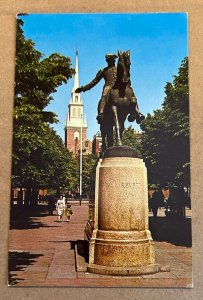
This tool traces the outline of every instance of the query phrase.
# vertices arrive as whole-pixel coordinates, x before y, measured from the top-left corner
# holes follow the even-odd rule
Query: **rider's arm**
[[[97,74],[95,78],[88,84],[84,86],[81,86],[80,90],[84,92],[88,90],[89,90],[97,84],[103,77],[103,70],[100,70]]]

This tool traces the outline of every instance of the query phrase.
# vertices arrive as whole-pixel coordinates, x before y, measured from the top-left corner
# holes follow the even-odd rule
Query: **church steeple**
[[[76,52],[75,70],[74,81],[74,83],[72,91],[75,91],[79,86],[79,81],[78,66],[78,49]]]
[[[75,70],[73,86],[71,94],[71,98],[68,107],[68,111],[66,120],[65,131],[65,141],[66,147],[72,151],[72,149],[76,149],[75,145],[86,139],[87,124],[86,117],[84,113],[84,107],[82,99],[80,93],[75,93],[75,90],[79,87],[78,56],[78,51],[76,51]],[[80,131],[82,125],[82,129],[83,135],[81,138],[80,133]]]
[[[82,104],[82,101],[80,93],[75,93],[75,91],[79,86],[79,80],[78,63],[78,51],[76,51],[76,56],[75,67],[74,82],[72,90],[70,103]]]

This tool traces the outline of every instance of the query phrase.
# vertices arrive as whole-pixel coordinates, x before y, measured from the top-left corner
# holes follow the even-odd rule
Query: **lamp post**
[[[82,133],[83,117],[81,113],[81,121],[80,136],[80,185],[79,189],[80,195],[80,205],[81,207],[82,195]]]

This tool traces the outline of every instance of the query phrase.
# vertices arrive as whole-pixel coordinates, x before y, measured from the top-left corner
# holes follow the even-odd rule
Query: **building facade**
[[[65,127],[65,147],[75,154],[76,155],[80,150],[81,146],[81,142],[82,144],[83,153],[86,154],[91,154],[92,152],[92,143],[87,137],[87,125],[86,116],[84,113],[84,105],[80,93],[75,93],[75,91],[79,86],[78,62],[78,54],[76,51],[76,58],[75,69],[74,82],[71,94],[71,98],[68,106],[68,110]]]
[[[102,151],[102,139],[101,134],[102,133],[98,132],[94,135],[92,145],[92,152],[95,156],[99,156]]]

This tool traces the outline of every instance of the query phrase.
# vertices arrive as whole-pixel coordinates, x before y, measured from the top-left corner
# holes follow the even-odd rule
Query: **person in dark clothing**
[[[161,204],[161,196],[159,191],[155,190],[155,191],[152,195],[151,199],[150,200],[150,206],[153,213],[153,217],[155,221],[157,218],[158,209]]]
[[[182,187],[178,187],[175,192],[174,195],[176,206],[176,212],[178,217],[185,217],[185,193],[183,188]]]
[[[53,212],[55,208],[55,201],[54,197],[50,195],[46,195],[46,199],[48,204],[48,207],[49,215],[53,215]]]

